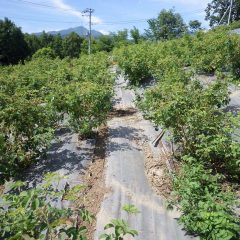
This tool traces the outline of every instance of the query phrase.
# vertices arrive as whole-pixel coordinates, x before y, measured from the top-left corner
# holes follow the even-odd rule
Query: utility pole
[[[230,25],[232,12],[233,2],[233,0],[231,0],[230,5],[229,15],[228,20],[228,25]]]
[[[229,6],[222,17],[218,24],[219,26],[223,20],[224,19],[226,15],[229,10],[230,6]]]
[[[230,25],[231,17],[232,14],[233,0],[230,0],[230,4],[222,17],[218,24],[219,26],[227,14],[229,10],[228,21],[228,25]]]
[[[88,43],[88,53],[91,54],[91,50],[92,34],[92,14],[94,11],[94,9],[90,8],[85,9],[82,13],[88,13],[89,21],[89,29],[88,38],[89,36]]]

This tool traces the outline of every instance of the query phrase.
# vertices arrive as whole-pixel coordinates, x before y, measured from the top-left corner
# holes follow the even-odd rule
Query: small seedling
[[[130,214],[137,214],[141,212],[133,205],[129,205],[127,204],[123,206],[122,209],[123,210]]]

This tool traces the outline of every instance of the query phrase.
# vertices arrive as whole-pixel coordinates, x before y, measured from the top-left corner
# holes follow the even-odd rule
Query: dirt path
[[[154,148],[151,143],[159,133],[154,128],[150,122],[143,119],[142,115],[137,111],[134,105],[134,92],[125,88],[126,84],[123,78],[119,77],[116,83],[114,108],[115,115],[108,121],[109,137],[106,147],[106,185],[111,191],[106,194],[99,213],[97,216],[97,223],[95,235],[96,240],[103,231],[104,225],[114,218],[122,218],[128,220],[130,226],[139,231],[139,236],[135,239],[148,240],[173,240],[190,239],[177,223],[176,219],[179,215],[175,212],[166,210],[163,199],[156,195],[152,189],[145,173],[145,165],[148,158],[158,158],[160,155],[160,148]],[[120,208],[126,204],[134,204],[140,211],[139,215],[129,216],[125,213]],[[159,169],[159,175],[162,175],[162,169]]]

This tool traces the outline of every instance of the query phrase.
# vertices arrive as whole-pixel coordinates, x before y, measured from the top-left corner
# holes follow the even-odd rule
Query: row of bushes
[[[85,136],[89,136],[94,128],[96,128],[105,120],[111,104],[113,77],[108,68],[110,63],[107,55],[102,53],[90,56],[84,56],[79,59],[66,59],[62,60],[58,59],[53,60],[45,58],[38,58],[23,65],[19,65],[6,67],[1,67],[0,85],[0,163],[1,181],[15,174],[18,169],[28,166],[36,157],[40,156],[49,145],[54,136],[54,132],[60,121],[67,115],[68,123],[73,130]]]
[[[173,142],[177,147],[174,154],[181,167],[173,176],[173,183],[172,204],[176,206],[182,214],[179,221],[189,233],[199,235],[201,239],[240,239],[240,221],[233,208],[237,205],[236,195],[227,182],[239,183],[240,169],[240,144],[233,135],[240,126],[239,116],[235,116],[231,113],[227,113],[224,109],[229,102],[228,86],[225,74],[219,74],[218,79],[209,85],[204,84],[197,79],[195,72],[212,73],[218,71],[227,71],[237,79],[239,63],[234,59],[238,57],[238,51],[239,36],[231,35],[220,29],[206,33],[199,33],[195,36],[166,42],[133,46],[116,50],[115,57],[124,74],[129,78],[132,84],[139,84],[144,78],[155,77],[156,85],[147,90],[139,103],[139,106],[146,118],[150,119],[156,124],[169,131]]]
[[[178,207],[182,214],[180,221],[188,232],[192,234],[197,234],[203,239],[238,239],[240,231],[240,223],[239,219],[233,211],[233,207],[237,205],[236,197],[231,189],[222,189],[222,184],[227,181],[239,182],[240,170],[240,147],[239,143],[233,139],[234,132],[240,127],[239,117],[235,117],[230,113],[224,112],[223,108],[229,101],[227,85],[223,83],[223,79],[217,81],[210,86],[204,88],[199,81],[190,78],[186,82],[186,77],[182,78],[184,71],[176,77],[176,74],[168,73],[157,86],[147,91],[144,100],[139,104],[146,117],[154,121],[156,125],[160,125],[171,133],[172,140],[178,148],[174,154],[182,169],[173,176],[173,204]]]
[[[227,72],[231,73],[231,78],[238,79],[240,76],[240,37],[236,34],[231,33],[225,29],[219,28],[205,33],[199,31],[196,35],[192,36],[187,35],[182,38],[164,42],[152,43],[147,42],[137,45],[120,48],[114,51],[114,56],[123,72],[129,79],[132,84],[139,84],[144,78],[153,77],[160,80],[165,71],[175,68],[185,67],[200,73],[207,73],[211,74],[217,71]]]

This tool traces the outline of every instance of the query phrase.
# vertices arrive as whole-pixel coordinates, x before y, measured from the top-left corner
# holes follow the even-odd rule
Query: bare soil
[[[108,135],[108,130],[105,125],[100,127],[97,135],[96,136],[96,146],[94,152],[94,156],[91,164],[83,177],[83,185],[87,187],[85,189],[82,193],[80,198],[78,202],[78,207],[85,207],[92,215],[96,216],[100,209],[105,193],[109,191],[105,186],[105,161],[106,153],[105,148]],[[88,232],[86,237],[90,240],[94,240],[94,234],[96,227],[96,219],[91,224],[87,225]]]
[[[109,120],[113,118],[114,117],[123,117],[135,115],[138,112],[137,109],[133,108],[122,109],[118,109],[114,108],[110,113],[109,116]]]
[[[144,143],[143,149],[145,153],[146,158],[145,163],[145,171],[148,179],[153,189],[158,195],[163,197],[167,199],[169,199],[172,189],[172,182],[171,178],[169,174],[169,170],[167,166],[167,161],[171,156],[165,153],[161,150],[161,154],[157,159],[153,157],[152,152],[148,143]],[[158,145],[162,150],[162,142]]]

